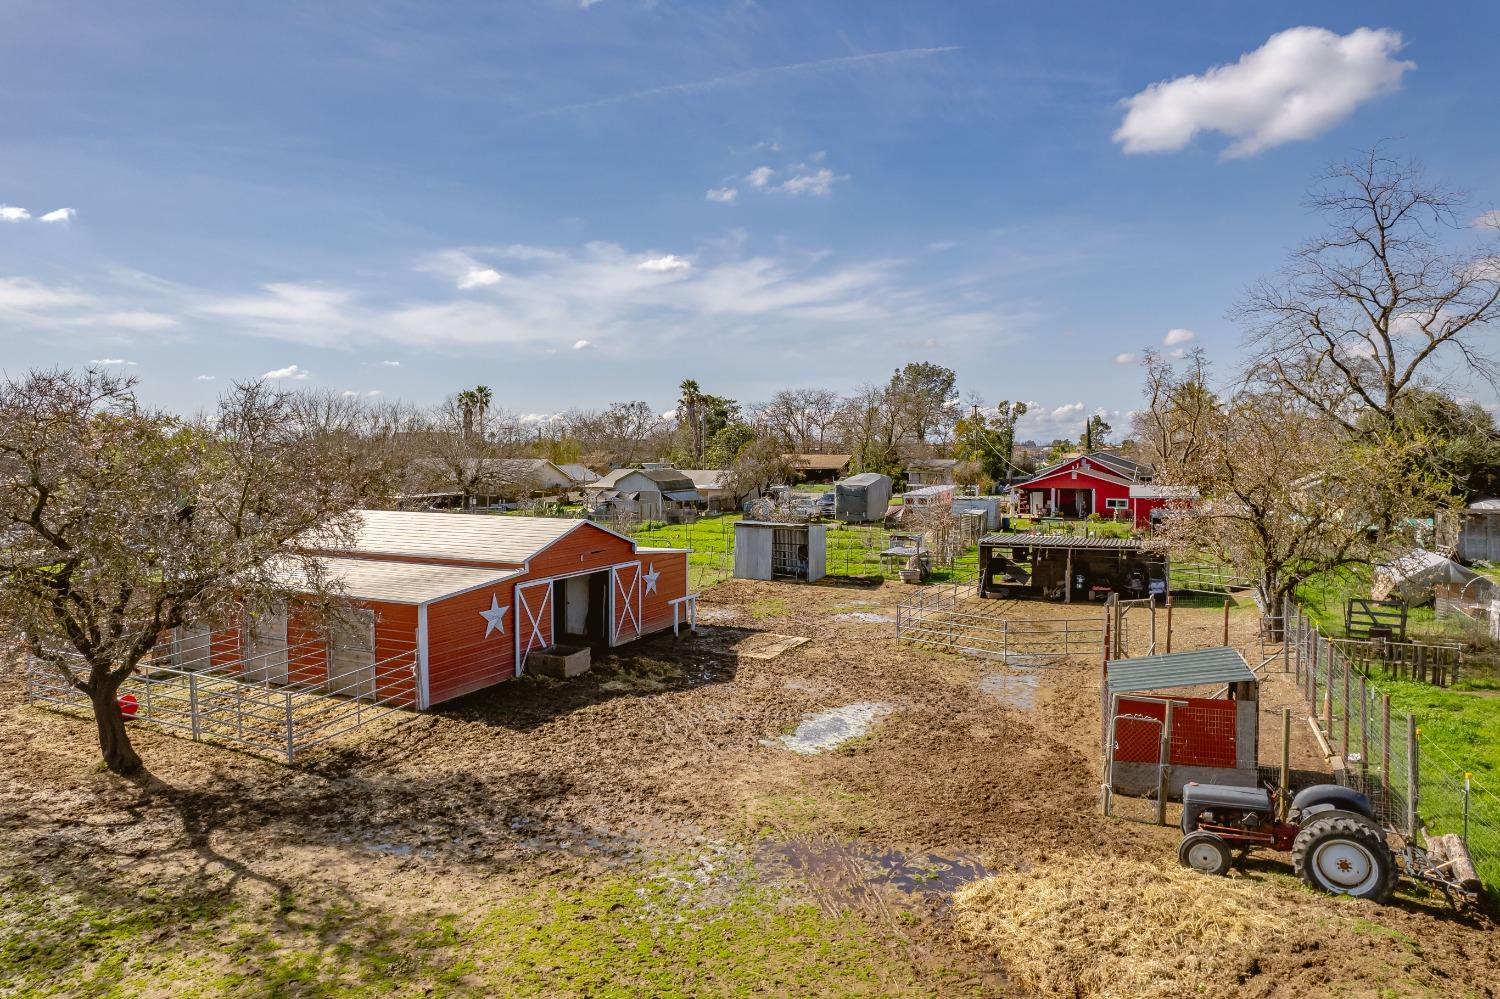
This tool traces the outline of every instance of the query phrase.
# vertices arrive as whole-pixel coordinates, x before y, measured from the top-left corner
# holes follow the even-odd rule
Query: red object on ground
[[[125,694],[118,699],[119,708],[123,716],[128,718],[133,717],[138,713],[138,702],[136,698],[133,694]]]

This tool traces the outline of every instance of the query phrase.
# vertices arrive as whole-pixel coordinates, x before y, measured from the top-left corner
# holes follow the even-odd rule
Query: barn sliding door
[[[641,618],[641,568],[639,562],[613,567],[611,599],[612,617],[612,645],[619,645],[639,637],[642,631]]]
[[[528,653],[535,649],[545,649],[552,645],[552,628],[553,606],[552,602],[553,580],[547,580],[518,585],[515,590],[517,632],[516,665],[516,675],[523,675]]]

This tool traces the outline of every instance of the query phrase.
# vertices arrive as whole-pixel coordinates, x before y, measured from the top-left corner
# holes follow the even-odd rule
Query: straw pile
[[[956,920],[961,935],[1000,957],[1014,983],[1045,996],[1089,997],[1197,995],[1214,986],[1232,988],[1255,967],[1255,957],[1285,933],[1285,920],[1272,915],[1265,891],[1244,882],[1119,858],[1057,855],[1028,872],[1007,871],[972,884],[957,894]]]

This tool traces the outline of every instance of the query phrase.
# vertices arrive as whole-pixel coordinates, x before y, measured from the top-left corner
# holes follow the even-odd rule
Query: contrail
[[[536,116],[549,116],[615,105],[637,100],[662,96],[698,94],[721,87],[744,83],[772,76],[928,57],[960,50],[961,45],[894,50],[749,69],[705,80],[666,85],[589,101],[560,106],[536,112]]]

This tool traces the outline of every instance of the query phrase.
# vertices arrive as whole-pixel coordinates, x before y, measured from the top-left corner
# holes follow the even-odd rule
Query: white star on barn
[[[655,569],[653,564],[648,564],[648,570],[643,576],[646,586],[646,593],[655,593],[660,573]]]
[[[497,630],[503,635],[505,634],[504,619],[509,610],[509,605],[499,606],[497,595],[492,594],[492,604],[490,609],[480,612],[480,616],[486,620],[487,624],[485,637],[489,637],[491,633]]]

